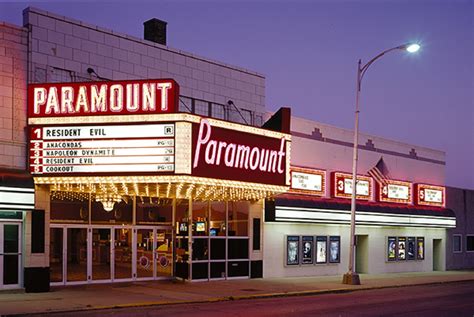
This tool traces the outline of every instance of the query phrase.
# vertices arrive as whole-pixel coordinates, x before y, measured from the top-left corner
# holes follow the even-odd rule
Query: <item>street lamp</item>
[[[420,45],[415,43],[408,43],[384,51],[373,58],[363,66],[361,68],[361,59],[359,59],[358,64],[356,94],[355,117],[354,139],[353,152],[352,181],[351,208],[351,221],[349,262],[348,271],[343,277],[343,284],[359,285],[360,283],[359,275],[354,271],[355,225],[356,195],[356,191],[357,183],[356,178],[357,172],[358,150],[359,114],[359,105],[361,86],[361,82],[368,68],[378,59],[389,52],[397,50],[405,50],[410,53],[416,52],[420,49]]]

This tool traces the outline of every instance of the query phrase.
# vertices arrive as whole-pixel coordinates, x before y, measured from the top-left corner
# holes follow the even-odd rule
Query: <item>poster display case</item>
[[[340,237],[338,236],[330,236],[329,241],[329,249],[330,251],[329,256],[329,263],[340,263]]]
[[[314,260],[313,259],[314,250],[313,252],[314,246],[314,237],[312,236],[302,236],[302,264],[313,264]]]
[[[316,263],[319,264],[327,263],[327,236],[317,236],[316,239]]]
[[[286,265],[298,265],[299,263],[299,245],[300,237],[298,236],[287,236],[286,249]]]

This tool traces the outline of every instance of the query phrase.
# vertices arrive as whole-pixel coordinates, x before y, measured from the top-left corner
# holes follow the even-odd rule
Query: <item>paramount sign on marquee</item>
[[[286,141],[285,137],[279,138],[274,138],[217,127],[212,127],[208,120],[202,119],[198,128],[197,124],[193,129],[193,175],[217,178],[226,178],[234,180],[286,185],[287,160],[288,160]]]

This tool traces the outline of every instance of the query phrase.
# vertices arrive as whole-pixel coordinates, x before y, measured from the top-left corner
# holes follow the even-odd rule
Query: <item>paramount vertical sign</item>
[[[199,125],[193,125],[192,175],[197,176],[216,178],[224,178],[234,180],[285,186],[289,161],[288,150],[288,141],[286,137],[273,137],[212,126],[207,119],[202,119]]]

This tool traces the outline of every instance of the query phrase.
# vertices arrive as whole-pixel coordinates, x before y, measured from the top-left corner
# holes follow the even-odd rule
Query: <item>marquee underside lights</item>
[[[276,195],[287,191],[288,187],[232,181],[227,181],[216,179],[200,178],[189,176],[177,176],[135,176],[93,177],[35,177],[35,183],[38,185],[47,185],[56,197],[80,199],[87,199],[89,195],[118,195],[122,197],[129,197],[134,196],[141,197],[176,198],[180,199],[191,198],[198,200],[229,200],[233,201],[242,200],[257,200],[274,197]]]
[[[456,217],[451,217],[425,216],[409,214],[395,214],[357,211],[356,216],[356,221],[357,225],[369,225],[392,226],[415,227],[456,228]],[[276,206],[275,211],[275,221],[280,222],[324,223],[340,224],[349,225],[351,216],[350,211],[324,209],[308,208],[292,207]]]

